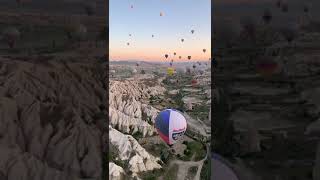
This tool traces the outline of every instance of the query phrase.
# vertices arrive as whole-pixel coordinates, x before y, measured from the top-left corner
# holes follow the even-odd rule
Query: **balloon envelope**
[[[174,109],[165,109],[159,113],[155,120],[155,125],[161,139],[169,145],[173,145],[174,144],[183,136],[185,132],[187,127],[187,123],[185,118],[182,114],[182,113]]]
[[[174,68],[169,67],[167,70],[167,73],[170,76],[174,74]],[[171,64],[171,63],[170,63]],[[172,66],[172,65],[171,66]]]
[[[196,86],[198,82],[196,81],[198,80],[193,79],[191,83],[192,83],[192,86]]]
[[[279,66],[276,62],[272,62],[273,61],[269,62],[261,62],[256,65],[257,70],[261,75],[266,76],[270,76],[278,72],[279,68]]]

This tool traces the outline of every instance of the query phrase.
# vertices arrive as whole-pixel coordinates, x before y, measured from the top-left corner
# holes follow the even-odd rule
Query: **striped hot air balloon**
[[[170,146],[176,143],[184,134],[187,128],[187,123],[185,118],[182,114],[182,113],[177,110],[173,109],[165,109],[159,113],[155,120],[155,125],[161,139]]]

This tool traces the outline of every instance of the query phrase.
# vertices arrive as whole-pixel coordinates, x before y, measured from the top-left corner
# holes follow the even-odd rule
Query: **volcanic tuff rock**
[[[166,89],[158,85],[147,87],[144,83],[139,80],[126,80],[124,81],[110,81],[109,100],[109,115],[110,123],[113,127],[117,127],[121,131],[127,133],[134,133],[138,131],[142,133],[144,136],[149,135],[153,135],[155,132],[155,128],[146,121],[148,120],[143,118],[144,113],[153,123],[159,111],[151,106],[146,104],[142,103],[142,100],[150,98],[151,96],[155,96],[162,95]]]
[[[51,59],[50,61],[43,57],[38,59],[19,60],[19,58],[12,59],[0,58],[0,117],[0,151],[2,156],[0,158],[0,177],[8,177],[8,179],[44,179],[48,180],[75,179],[81,179],[88,178],[97,179],[101,178],[102,172],[102,140],[101,138],[106,131],[103,124],[105,114],[106,100],[104,96],[106,90],[103,84],[105,75],[101,69],[105,67],[96,61],[84,62],[71,62]]]
[[[125,172],[124,172],[123,168],[115,164],[116,163],[109,162],[109,179],[112,180],[121,180],[122,177]]]
[[[135,173],[152,170],[155,169],[160,169],[161,167],[162,166],[157,163],[161,160],[151,155],[140,145],[136,139],[135,139],[130,135],[125,135],[109,126],[109,141],[112,145],[118,149],[120,159],[123,160],[129,160],[129,168],[131,172]]]

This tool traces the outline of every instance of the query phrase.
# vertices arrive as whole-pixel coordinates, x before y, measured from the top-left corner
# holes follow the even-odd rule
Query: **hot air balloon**
[[[131,43],[127,43],[128,47],[130,44]]]
[[[163,14],[164,13],[160,12],[160,16],[163,16]]]
[[[155,126],[160,137],[164,142],[171,146],[172,145],[179,141],[186,131],[187,127],[187,123],[185,118],[182,114],[182,113],[177,110],[173,109],[165,109],[159,113],[155,120]]]
[[[309,7],[306,3],[303,7],[303,12],[308,13],[309,11]]]
[[[265,77],[269,77],[278,72],[279,72],[279,66],[277,62],[270,60],[266,58],[264,58],[258,62],[256,66],[257,70],[261,75]]]
[[[89,16],[93,15],[95,12],[96,7],[96,3],[92,2],[93,3],[86,3],[84,9],[85,7],[86,14]]]
[[[197,85],[197,83],[198,83],[196,79],[193,79],[191,82],[191,83],[193,87]]]
[[[191,56],[188,56],[189,61],[191,58]]]
[[[206,49],[203,49],[204,54],[206,51]]]
[[[181,56],[179,56],[179,59],[181,59]]]
[[[29,3],[33,0],[16,0],[16,1],[18,4],[25,3]]]
[[[171,61],[169,64],[171,68],[173,64],[173,63]]]
[[[175,57],[176,53],[176,52],[173,53]]]
[[[168,54],[165,54],[165,58],[168,58]]]
[[[71,41],[71,39],[80,40],[84,40],[87,35],[87,30],[86,26],[80,23],[76,22],[72,22],[66,26],[66,30],[67,36]]]
[[[181,42],[184,42],[184,39],[181,39]]]
[[[194,30],[191,30],[191,33],[194,34]]]
[[[10,48],[13,48],[15,46],[16,42],[20,37],[20,32],[17,28],[13,27],[9,27],[5,29],[2,34],[3,35],[3,39],[6,41]]]
[[[281,0],[279,0],[276,2],[276,6],[279,8],[281,8],[282,4]]]
[[[128,35],[131,36],[131,34]]]
[[[151,36],[154,37],[154,35]]]
[[[193,69],[197,68],[196,67],[195,63],[193,66]]]
[[[282,12],[288,12],[288,4],[287,3],[283,3],[281,7]]]
[[[269,9],[265,9],[264,12],[263,16],[262,17],[263,21],[267,24],[269,24],[270,23],[272,19],[272,15],[270,10]]]
[[[167,73],[170,77],[171,76],[174,74],[174,68],[170,67],[167,69]]]
[[[133,5],[131,5],[131,9],[133,9]]]

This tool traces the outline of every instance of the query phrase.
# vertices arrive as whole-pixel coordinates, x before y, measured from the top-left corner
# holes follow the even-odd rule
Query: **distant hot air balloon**
[[[287,3],[286,3],[282,3],[281,8],[282,12],[288,12],[288,8],[289,10],[288,5]]]
[[[187,123],[185,118],[182,114],[182,113],[177,110],[173,109],[165,109],[159,113],[155,120],[155,126],[160,137],[164,142],[171,146],[172,145],[179,141],[186,131],[187,127]]]
[[[131,5],[131,9],[133,9],[133,5]]]
[[[276,2],[276,6],[279,8],[281,8],[282,4],[282,2],[283,1],[279,0]]]
[[[176,52],[173,53],[175,57],[176,53]]]
[[[191,56],[188,56],[189,61],[191,58]]]
[[[191,33],[194,34],[194,30],[191,30]]]
[[[131,34],[128,35],[131,36]]]
[[[197,84],[198,83],[196,79],[193,79],[191,82],[192,86],[196,86]]]
[[[151,36],[154,37],[154,35]]]
[[[168,58],[168,54],[165,54],[165,58]]]
[[[266,58],[264,58],[258,62],[256,66],[257,70],[262,76],[267,77],[271,76],[276,73],[278,72],[279,68],[279,66],[277,62],[270,60]]]
[[[195,63],[193,66],[193,69],[197,68],[196,67]]]
[[[188,67],[187,66],[186,71],[189,75],[191,73],[191,69]]]
[[[181,42],[184,42],[184,39],[181,39]]]
[[[131,43],[127,43],[128,47],[130,44]]]
[[[171,68],[173,64],[173,63],[171,61],[169,64]]]
[[[263,21],[267,24],[269,24],[270,23],[272,19],[272,15],[270,10],[269,9],[265,9],[262,17]]]
[[[3,38],[9,46],[10,48],[14,48],[18,39],[19,39],[21,34],[19,30],[17,28],[13,27],[7,27],[9,28],[5,28],[3,32],[2,31]]]
[[[171,76],[174,74],[174,68],[170,67],[167,69],[167,73],[170,77]]]
[[[164,13],[160,12],[160,16],[163,16],[163,14]]]
[[[179,56],[179,59],[181,59],[181,56]]]
[[[306,3],[303,7],[303,12],[308,13],[309,11],[309,7]]]
[[[206,49],[203,49],[204,54],[206,51]]]
[[[89,2],[85,4],[85,8],[84,6],[87,15],[90,16],[94,14],[96,9],[96,3],[92,2],[91,3]]]

